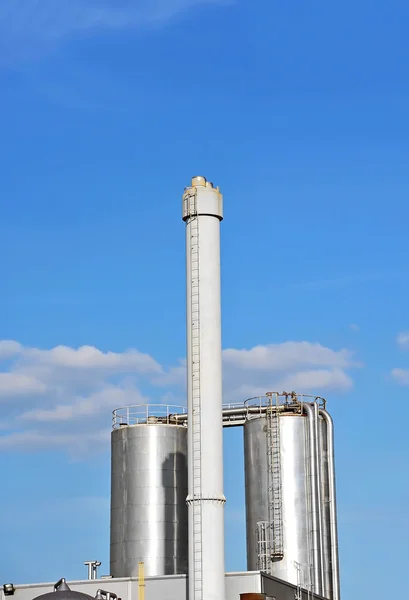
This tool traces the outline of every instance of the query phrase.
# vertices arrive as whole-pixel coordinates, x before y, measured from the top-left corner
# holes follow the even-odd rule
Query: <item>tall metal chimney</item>
[[[187,301],[187,379],[188,401],[188,495],[187,499],[189,523],[189,600],[225,600],[224,537],[224,507],[226,500],[223,494],[223,440],[222,417],[222,365],[220,263],[220,222],[223,217],[223,200],[220,191],[204,178],[199,176],[192,179],[191,186],[186,188],[183,197],[183,219],[186,224]]]

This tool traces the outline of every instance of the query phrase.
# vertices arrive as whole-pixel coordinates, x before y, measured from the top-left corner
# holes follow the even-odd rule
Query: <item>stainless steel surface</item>
[[[322,450],[321,445],[320,425],[319,408],[317,403],[313,403],[314,419],[316,446],[316,464],[317,484],[317,488],[319,527],[320,562],[321,568],[320,567],[321,575],[321,595],[325,590],[324,576],[325,567],[324,558],[323,513],[324,512],[323,499],[321,463]]]
[[[187,572],[187,559],[188,543],[186,498],[187,494],[187,430],[185,426],[152,423],[122,427],[112,430],[111,483],[111,574],[115,577],[130,577],[138,575],[138,562],[143,561],[145,565],[145,573],[146,577],[173,574],[182,574]]]
[[[313,580],[313,592],[321,595],[323,578],[321,554],[321,522],[320,517],[319,494],[318,460],[317,453],[317,430],[315,420],[315,412],[313,407],[309,404],[305,404],[304,409],[307,415],[308,422],[307,435],[307,449],[306,464],[308,497],[310,509],[310,518],[309,535],[311,532],[311,559],[309,564],[312,564]]]
[[[334,431],[332,418],[326,410],[320,410],[320,414],[326,422],[327,430],[327,446],[328,466],[329,488],[329,495],[330,527],[331,551],[332,592],[331,600],[340,600],[340,595],[339,559],[338,544],[337,509],[336,504],[336,490],[334,448]]]
[[[284,558],[272,564],[272,575],[297,585],[297,563],[301,564],[304,584],[309,584],[309,544],[308,505],[306,487],[306,426],[307,419],[303,416],[291,414],[280,416],[280,437],[282,476],[281,487],[283,509],[282,513],[284,552]],[[257,566],[257,541],[256,537],[257,521],[268,521],[268,496],[266,417],[249,419],[244,426],[245,471],[247,550],[248,570],[255,570]]]
[[[89,580],[93,579],[97,579],[97,571],[99,566],[101,566],[101,562],[99,561],[85,561],[83,565],[87,566],[88,574],[88,578]]]
[[[296,402],[279,407],[279,430],[282,477],[281,489],[283,510],[284,559],[269,561],[269,571],[272,575],[296,585],[309,589],[315,594],[336,600],[340,599],[334,463],[333,428],[332,419],[319,402]],[[257,524],[269,521],[268,459],[267,440],[267,420],[265,414],[256,415],[250,411],[245,417],[244,435],[246,500],[247,557],[249,570],[257,568]]]
[[[332,599],[332,581],[331,558],[330,520],[329,489],[328,451],[327,428],[326,422],[320,415],[319,424],[320,460],[322,495],[323,504],[322,509],[322,540],[324,572],[324,586],[323,595]]]

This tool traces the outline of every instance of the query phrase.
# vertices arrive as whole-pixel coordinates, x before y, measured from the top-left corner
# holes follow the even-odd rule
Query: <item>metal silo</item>
[[[187,493],[187,425],[177,425],[172,415],[186,411],[178,407],[154,406],[143,406],[114,410],[111,452],[111,524],[110,565],[112,577],[130,577],[138,575],[138,562],[144,562],[146,576],[155,576],[187,573],[188,561],[188,521],[186,501]]]
[[[261,570],[295,585],[304,587],[333,600],[339,600],[338,558],[332,421],[325,409],[325,404],[320,398],[313,402],[304,402],[302,396],[270,394],[264,398],[249,400],[247,406],[252,406],[248,413],[244,428],[247,552],[248,570]],[[253,412],[258,402],[260,407],[259,414]]]

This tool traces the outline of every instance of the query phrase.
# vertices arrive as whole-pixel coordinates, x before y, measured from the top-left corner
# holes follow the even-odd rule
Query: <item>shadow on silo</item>
[[[186,457],[182,452],[170,453],[162,464],[162,483],[164,488],[165,508],[164,521],[165,519],[165,574],[187,574],[188,568],[188,514],[186,500],[188,489],[188,483],[187,462]]]

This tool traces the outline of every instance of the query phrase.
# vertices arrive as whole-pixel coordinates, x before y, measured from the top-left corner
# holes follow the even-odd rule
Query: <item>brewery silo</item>
[[[247,406],[253,405],[244,425],[247,555],[248,570],[260,570],[334,600],[339,600],[338,558],[332,422],[320,398],[307,403],[303,397],[292,395],[281,396],[273,394],[264,398],[254,399]],[[260,402],[260,411],[255,413],[253,407]]]
[[[173,417],[176,413],[185,412],[185,408],[148,405],[118,409],[113,414],[113,430],[111,436],[111,517],[110,568],[112,577],[130,577],[138,575],[138,562],[144,562],[146,576],[156,576],[187,573],[188,563],[188,522],[186,501],[187,493],[187,425],[178,425]]]

